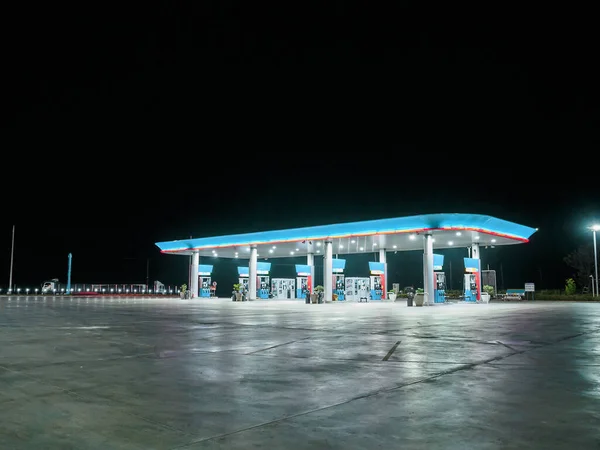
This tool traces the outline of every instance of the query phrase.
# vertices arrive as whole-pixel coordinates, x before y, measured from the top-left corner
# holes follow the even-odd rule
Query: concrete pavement
[[[1,297],[0,303],[0,449],[289,449],[522,449],[600,449],[600,304],[546,302],[409,308],[399,303],[371,303],[307,305],[300,301],[232,302],[228,299],[140,299],[45,297]]]

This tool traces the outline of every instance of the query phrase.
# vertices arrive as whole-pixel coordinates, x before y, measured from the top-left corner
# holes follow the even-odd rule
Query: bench
[[[505,300],[521,300],[524,298],[525,294],[525,290],[523,289],[507,289],[505,296],[502,298]]]

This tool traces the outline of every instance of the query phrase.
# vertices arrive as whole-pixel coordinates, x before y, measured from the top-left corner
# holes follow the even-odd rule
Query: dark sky
[[[584,226],[600,216],[597,182],[598,126],[597,87],[592,30],[585,11],[457,10],[455,5],[423,9],[415,2],[361,9],[342,2],[280,6],[221,1],[184,6],[166,2],[135,6],[39,6],[34,13],[17,4],[7,11],[3,39],[7,46],[6,119],[3,124],[0,287],[8,285],[12,224],[16,224],[14,283],[35,285],[50,277],[66,278],[67,253],[73,252],[74,282],[145,282],[146,277],[180,285],[187,277],[185,259],[158,254],[154,241],[435,212],[479,212],[541,228],[530,244],[494,250],[487,261],[504,271],[507,285],[535,281],[546,287],[560,287],[569,272],[561,258],[576,246],[592,240]],[[235,268],[223,265],[220,275],[227,285]],[[418,282],[403,274],[399,261],[396,270],[402,284]]]

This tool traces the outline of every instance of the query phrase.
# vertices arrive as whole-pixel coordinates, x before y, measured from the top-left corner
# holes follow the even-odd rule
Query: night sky
[[[73,283],[145,283],[147,278],[177,285],[187,281],[187,258],[159,254],[155,241],[441,212],[481,213],[539,228],[529,244],[482,250],[483,263],[503,273],[505,288],[532,281],[543,288],[560,288],[571,271],[561,259],[580,244],[591,244],[591,233],[584,228],[600,217],[597,181],[598,130],[597,73],[594,67],[592,30],[583,11],[574,25],[568,11],[477,11],[482,19],[472,20],[473,11],[438,5],[430,12],[407,3],[388,10],[376,5],[364,11],[340,2],[302,7],[207,2],[186,6],[166,2],[139,6],[65,8],[57,4],[39,6],[34,15],[14,4],[6,15],[9,23],[3,29],[10,82],[5,82],[7,119],[3,123],[0,288],[8,285],[12,224],[16,225],[13,283],[34,287],[50,277],[66,280],[67,254],[73,253]],[[388,256],[391,283],[419,284],[420,256],[415,252]],[[214,267],[220,295],[226,295],[237,277],[234,262],[222,261]],[[443,252],[454,262],[453,281],[458,290],[464,248]],[[294,260],[274,260],[273,276],[293,276]],[[356,256],[346,273],[367,276],[366,261]]]

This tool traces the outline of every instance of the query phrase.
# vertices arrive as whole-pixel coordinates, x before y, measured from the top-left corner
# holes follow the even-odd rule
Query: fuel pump
[[[301,264],[296,264],[295,267],[297,276],[296,281],[296,298],[301,299],[305,299],[308,303],[310,300],[310,295],[313,291],[314,270],[314,266]]]
[[[465,267],[464,282],[464,300],[470,302],[476,302],[480,300],[480,291],[479,293],[480,285],[480,260],[476,258],[464,258]]]
[[[370,296],[370,300],[381,300],[385,299],[385,292],[384,292],[386,267],[386,263],[381,262],[369,261],[370,279],[369,278]]]
[[[211,277],[209,276],[200,276],[200,284],[199,282],[200,287],[200,291],[199,296],[202,297],[210,297],[211,295]]]
[[[310,294],[308,291],[308,277],[306,276],[300,276],[296,278],[296,298],[302,299],[306,298],[307,293]]]
[[[345,300],[345,276],[340,274],[334,274],[333,277],[334,292],[337,294],[337,301],[341,301]]]
[[[196,294],[200,297],[211,298],[211,290],[212,284],[211,275],[213,267],[212,265],[199,264],[198,267],[198,291],[200,291]],[[196,295],[195,293],[192,295]]]
[[[269,297],[270,291],[269,280],[269,276],[265,275],[261,275],[257,277],[257,294],[258,298],[264,299],[268,299]]]
[[[476,302],[478,297],[476,277],[475,273],[466,273],[464,276],[464,297],[465,301],[469,301]]]
[[[256,263],[256,291],[256,297],[262,299],[267,299],[271,298],[270,282],[269,271],[270,273],[271,263],[269,262],[263,262],[261,261]]]
[[[434,303],[445,303],[446,278],[444,272],[434,272],[435,277],[434,294]]]
[[[381,275],[371,275],[370,278],[370,283],[371,299],[374,300],[381,300],[382,298],[383,291],[381,279]]]
[[[346,260],[335,257],[332,261],[332,267],[333,275],[332,279],[333,291],[337,296],[337,300],[342,301],[346,300],[345,289],[345,275],[342,273],[345,269]]]

